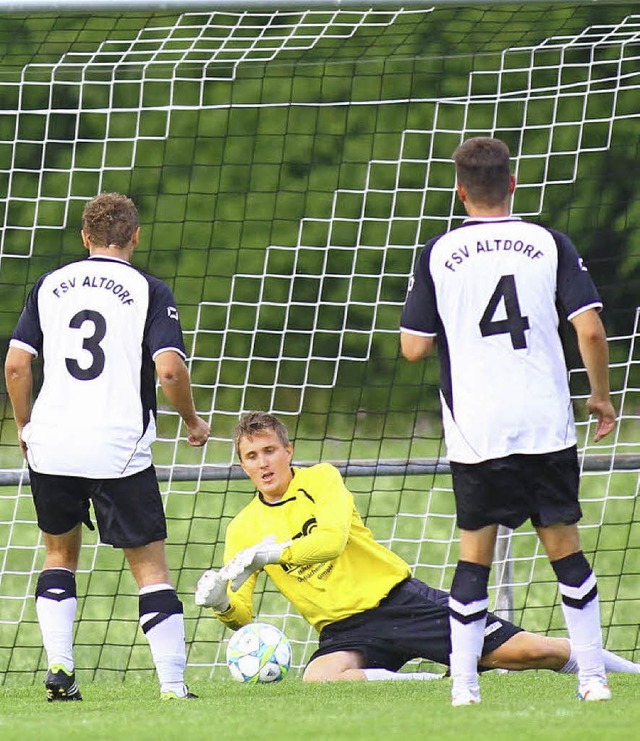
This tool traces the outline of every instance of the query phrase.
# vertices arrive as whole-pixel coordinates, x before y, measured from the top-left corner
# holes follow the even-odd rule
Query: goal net
[[[598,574],[606,647],[639,659],[640,513],[638,507],[638,279],[640,64],[640,18],[633,3],[595,6],[585,3],[370,9],[288,9],[282,1],[270,11],[248,11],[231,1],[227,10],[152,14],[137,12],[4,15],[0,27],[0,277],[3,295],[0,330],[5,348],[31,285],[43,272],[83,256],[78,229],[84,203],[100,191],[122,191],[137,201],[143,226],[134,264],[170,283],[180,308],[199,413],[212,422],[213,436],[206,449],[189,449],[179,419],[161,399],[155,455],[169,522],[168,558],[185,610],[190,678],[223,676],[225,628],[192,601],[195,583],[204,569],[221,564],[225,527],[254,492],[233,461],[232,429],[243,411],[273,411],[287,423],[295,443],[297,465],[320,460],[338,463],[370,529],[433,586],[448,589],[458,554],[450,477],[441,438],[437,360],[411,365],[398,356],[398,322],[408,279],[420,245],[463,218],[455,197],[451,152],[466,136],[498,135],[510,144],[517,178],[514,212],[571,234],[603,295],[620,427],[609,441],[592,445],[592,425],[583,413],[587,387],[570,332],[565,335],[579,426],[583,484],[582,543]],[[46,667],[32,597],[44,554],[6,392],[3,386],[0,512],[0,683],[30,683]],[[119,551],[99,544],[87,530],[79,571],[75,651],[80,679],[151,675],[151,655],[137,623],[137,590]],[[530,527],[503,534],[491,586],[492,604],[529,629],[556,635],[565,633],[555,579]],[[261,576],[255,605],[258,616],[284,628],[294,644],[294,665],[301,668],[315,646],[315,635],[285,600]]]

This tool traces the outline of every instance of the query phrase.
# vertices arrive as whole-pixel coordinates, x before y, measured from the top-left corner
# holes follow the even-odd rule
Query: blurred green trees
[[[100,189],[127,192],[138,204],[144,229],[135,264],[171,283],[195,354],[194,378],[205,386],[218,385],[217,396],[199,390],[202,408],[264,407],[321,414],[336,403],[331,388],[352,388],[345,411],[379,413],[435,407],[436,366],[408,368],[398,358],[396,332],[407,279],[419,244],[448,227],[461,213],[454,200],[451,152],[463,136],[495,132],[511,145],[519,183],[514,210],[570,234],[584,256],[603,295],[609,332],[629,331],[638,296],[640,201],[637,180],[640,61],[629,18],[635,5],[553,5],[438,8],[431,12],[371,14],[344,13],[322,30],[332,13],[314,15],[301,24],[300,14],[258,15],[244,22],[231,12],[214,18],[228,29],[227,37],[201,13],[184,15],[0,16],[0,213],[4,221],[0,336],[5,347],[30,285],[43,272],[84,254],[78,233],[83,203]],[[306,384],[317,390],[301,398]]]

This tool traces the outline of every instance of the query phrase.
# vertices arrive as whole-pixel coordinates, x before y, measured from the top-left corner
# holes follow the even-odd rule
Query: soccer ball
[[[290,642],[282,631],[276,627],[267,623],[251,623],[236,630],[229,640],[226,652],[227,665],[233,678],[238,681],[246,683],[271,683],[281,681],[288,672],[291,664],[292,654]]]

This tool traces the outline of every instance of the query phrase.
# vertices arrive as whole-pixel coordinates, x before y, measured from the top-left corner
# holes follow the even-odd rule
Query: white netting
[[[224,526],[251,494],[249,486],[223,476],[233,461],[231,431],[241,411],[260,408],[282,415],[297,440],[297,460],[371,461],[372,474],[348,478],[361,510],[377,536],[404,557],[433,585],[447,588],[457,553],[450,484],[446,475],[376,472],[376,464],[442,457],[437,410],[435,365],[408,372],[397,356],[398,321],[407,279],[420,243],[458,222],[450,152],[467,136],[496,134],[509,141],[519,182],[513,210],[528,217],[554,217],[558,228],[569,227],[589,209],[558,216],[558,202],[578,200],[596,154],[623,150],[639,124],[640,19],[627,9],[609,11],[609,23],[593,26],[586,12],[551,9],[454,13],[448,10],[314,11],[267,13],[187,13],[177,18],[113,19],[112,29],[88,19],[72,24],[73,40],[58,54],[60,28],[53,24],[32,58],[12,69],[0,66],[0,217],[0,278],[12,287],[5,324],[15,321],[27,288],[40,272],[80,256],[77,232],[82,205],[99,190],[121,190],[136,198],[143,216],[141,267],[170,281],[182,310],[199,412],[213,421],[214,437],[205,451],[188,450],[176,414],[161,408],[156,460],[164,470],[172,565],[186,605],[193,670],[220,664],[219,625],[195,610],[190,596],[199,572],[220,560]],[[626,652],[635,649],[629,583],[638,574],[637,473],[610,465],[585,473],[585,540],[601,568],[607,630]],[[136,631],[135,591],[119,554],[92,541],[85,547],[80,575],[79,665],[95,672],[150,668],[146,646]],[[14,489],[0,490],[0,643],[10,676],[33,672],[42,664],[32,598],[42,552],[25,479]],[[510,538],[516,617],[537,630],[561,629],[553,580],[530,530],[522,529]],[[636,326],[612,340],[613,366],[624,422],[612,443],[582,453],[637,454]],[[309,655],[311,635],[285,601],[268,589],[261,597],[261,618],[277,620],[296,641],[297,666]],[[4,424],[3,466],[21,466],[9,425]],[[577,373],[577,399],[585,384]],[[203,471],[220,471],[211,482]]]

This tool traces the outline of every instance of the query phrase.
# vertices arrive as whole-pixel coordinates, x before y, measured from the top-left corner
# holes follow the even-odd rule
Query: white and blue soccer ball
[[[277,682],[283,679],[290,669],[292,657],[291,645],[285,634],[279,628],[267,623],[256,622],[245,625],[233,633],[227,644],[226,657],[229,670],[233,678],[238,681],[251,684]]]

